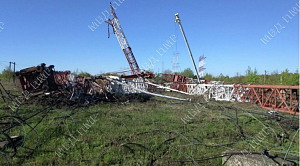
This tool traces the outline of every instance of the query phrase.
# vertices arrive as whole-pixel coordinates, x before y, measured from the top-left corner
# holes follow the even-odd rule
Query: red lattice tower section
[[[140,70],[136,60],[133,54],[131,47],[130,47],[123,31],[120,24],[115,12],[112,5],[110,4],[111,13],[113,17],[112,19],[108,19],[108,23],[113,27],[114,34],[115,34],[124,53],[127,60],[131,69],[132,76],[133,75],[138,75],[140,74]]]

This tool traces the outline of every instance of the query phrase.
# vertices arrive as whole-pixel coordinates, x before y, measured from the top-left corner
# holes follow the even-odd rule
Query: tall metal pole
[[[197,75],[198,83],[200,83],[200,78],[195,64],[191,51],[187,40],[183,29],[179,18],[178,13],[176,13],[175,16],[175,22],[178,22],[182,33],[186,43],[190,56],[193,63],[194,69]]]
[[[10,84],[10,79],[11,67],[11,63],[13,62],[9,62],[9,72],[8,70],[9,74],[9,82]]]
[[[14,66],[13,79],[13,84],[15,81],[15,62],[13,62]]]
[[[265,69],[264,76],[264,85],[266,82],[266,71]]]

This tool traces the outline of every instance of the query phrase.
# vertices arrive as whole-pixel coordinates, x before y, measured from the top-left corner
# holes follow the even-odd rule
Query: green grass
[[[222,165],[221,158],[207,160],[203,160],[212,156],[220,156],[224,150],[236,149],[260,152],[263,147],[271,148],[270,155],[284,155],[291,143],[292,143],[288,156],[297,156],[299,153],[299,132],[293,141],[292,139],[297,130],[287,129],[285,121],[276,122],[269,120],[262,116],[254,114],[256,112],[265,112],[265,110],[243,103],[215,102],[211,101],[204,109],[198,105],[199,112],[192,117],[188,124],[184,124],[181,119],[187,115],[189,111],[197,110],[195,104],[204,100],[197,98],[193,98],[192,102],[183,102],[160,98],[153,98],[149,101],[145,102],[113,103],[101,103],[87,107],[83,107],[73,110],[66,107],[52,109],[37,127],[40,138],[38,149],[29,157],[25,158],[22,156],[28,154],[28,148],[33,148],[38,141],[36,133],[30,132],[30,127],[26,125],[17,128],[11,131],[14,134],[24,135],[26,130],[26,140],[23,146],[18,147],[17,156],[9,160],[15,165],[98,165],[149,165],[149,163],[156,165]],[[236,121],[221,114],[229,114],[219,108],[226,105],[230,105],[252,111],[251,115],[258,119],[257,120],[250,116],[239,108],[238,113],[238,120],[246,138],[244,139],[240,136],[240,132],[236,126]],[[256,145],[253,149],[248,143],[261,132],[263,127],[260,122],[271,127],[277,135],[265,137],[260,145]],[[34,106],[24,103],[19,110],[20,116],[24,118],[34,113],[41,106]],[[70,135],[79,140],[67,150],[60,157],[55,154],[69,138],[72,139]],[[42,118],[42,114],[27,121],[32,126],[36,125],[38,120]],[[5,104],[2,104],[0,115],[9,114],[9,110],[5,109]],[[285,136],[281,145],[278,144],[279,136],[282,132],[284,129]],[[81,130],[87,122],[92,125],[85,132]],[[174,96],[187,98],[189,96],[175,95],[171,93],[165,93]],[[235,118],[235,111],[230,109],[225,109],[229,111]],[[97,121],[91,124],[91,116]],[[4,160],[0,160],[0,165],[5,164]],[[298,123],[298,119],[293,122]]]

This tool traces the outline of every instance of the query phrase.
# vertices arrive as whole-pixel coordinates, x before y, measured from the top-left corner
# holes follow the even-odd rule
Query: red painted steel
[[[169,74],[161,73],[162,76],[165,76],[163,77],[165,81],[169,82],[180,83],[188,83],[192,82],[189,80],[192,79],[181,75],[175,74],[176,75]]]
[[[121,27],[114,27],[112,23],[111,24],[111,20],[109,20],[110,23],[113,27],[114,31],[119,31],[124,35],[122,35],[124,39],[123,38],[123,42],[127,43],[127,47],[123,48],[122,48],[128,62],[131,69],[132,75],[138,75],[140,74],[140,70],[138,65],[131,48],[127,42],[126,38]],[[110,6],[111,12],[114,18],[112,18],[118,20],[117,16],[111,3]]]
[[[177,84],[172,84],[169,86],[173,89],[178,90],[183,92],[187,92],[187,85],[186,84],[182,84],[176,83]]]
[[[59,72],[54,72],[53,76],[54,74],[54,78],[55,82],[57,85],[69,84],[68,75],[69,73],[70,75],[70,71],[57,71]]]
[[[125,55],[131,69],[132,75],[136,75],[140,74],[140,70],[135,58],[132,51],[130,47],[126,47],[128,48],[123,49],[123,51]]]
[[[276,110],[282,112],[293,114],[296,112],[297,115],[299,115],[299,86],[285,85],[234,85],[235,90],[235,94],[241,101],[242,102],[250,102],[253,104],[257,104],[261,107],[265,109]]]

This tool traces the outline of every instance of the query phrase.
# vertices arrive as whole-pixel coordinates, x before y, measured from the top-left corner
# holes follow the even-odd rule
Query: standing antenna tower
[[[178,72],[179,70],[179,52],[177,51],[175,52],[173,52],[172,68],[173,73],[174,72]]]
[[[205,58],[207,58],[203,56],[205,55],[203,55],[199,57],[199,77],[202,78],[204,77],[204,70],[207,68],[204,68],[204,64],[206,64],[204,61]]]

